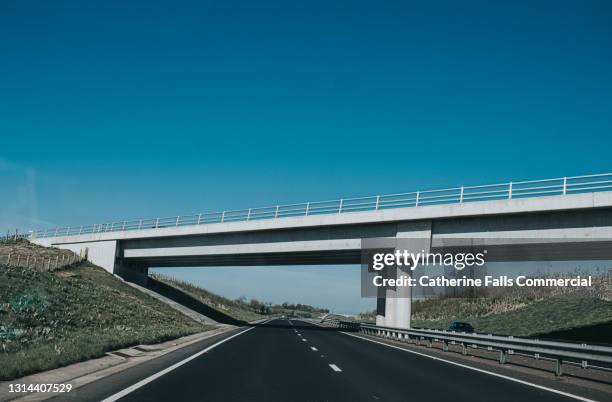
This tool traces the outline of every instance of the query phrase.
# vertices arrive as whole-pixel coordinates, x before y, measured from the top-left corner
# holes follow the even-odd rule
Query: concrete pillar
[[[409,329],[411,325],[411,313],[412,289],[409,285],[386,290],[384,303],[385,309],[384,316],[380,321],[385,323],[381,325],[405,329]],[[431,247],[431,221],[424,221],[420,222],[408,222],[398,224],[398,231],[396,237],[396,250],[402,250],[406,249],[412,252],[429,252]],[[390,275],[399,278],[403,276],[411,276],[410,268],[401,266],[395,269]],[[377,325],[379,325],[379,317],[377,316]]]
[[[396,291],[391,289],[386,289],[385,307],[384,326],[392,327],[395,326],[396,310],[396,304],[395,295]]]
[[[399,287],[396,289],[395,302],[395,315],[393,319],[393,326],[399,328],[409,329],[411,320],[411,311],[412,291],[411,287],[405,286],[407,287]],[[397,270],[397,277],[406,276],[410,276],[409,270],[403,270],[399,268]]]
[[[386,303],[385,291],[384,289],[379,287],[377,290],[378,293],[376,311],[376,325],[384,326],[385,324],[385,307],[386,309],[385,301]]]

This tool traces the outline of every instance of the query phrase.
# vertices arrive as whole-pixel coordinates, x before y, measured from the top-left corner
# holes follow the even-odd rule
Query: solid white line
[[[319,350],[315,347],[311,347],[311,350],[313,351],[317,351]]]
[[[330,367],[336,372],[342,372],[342,371],[337,365],[333,364],[329,364]]]
[[[366,338],[353,334],[342,332],[340,332],[346,335],[385,346],[421,356],[426,357],[439,361],[487,374],[536,388],[540,389],[586,402],[597,402],[595,400],[547,387],[536,384],[504,375],[478,368],[448,360],[422,353],[377,341],[372,339]]]
[[[101,402],[114,402],[149,383],[164,375],[185,364],[220,345],[255,328],[254,326],[247,329],[222,340],[173,365],[134,384],[115,394],[110,396]],[[263,324],[267,323],[269,320],[262,323]]]

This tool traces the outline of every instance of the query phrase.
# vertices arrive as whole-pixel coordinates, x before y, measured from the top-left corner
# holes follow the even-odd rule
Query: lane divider
[[[333,364],[329,364],[330,367],[336,372],[342,372],[342,368],[341,370],[337,365]]]
[[[568,397],[585,402],[598,402],[594,400],[574,394],[547,387],[533,383],[497,373],[474,367],[464,364],[452,361],[411,350],[402,348],[397,346],[378,341],[353,334],[344,332],[341,332],[342,334],[378,344],[428,358],[438,361],[443,362],[482,373],[490,375],[525,385]]]
[[[595,400],[591,399],[567,392],[529,382],[501,374],[470,366],[465,364],[460,363],[419,352],[367,338],[354,334],[341,331],[337,331],[342,334],[385,346],[432,359],[486,374],[518,383],[535,388],[547,391],[585,402],[598,402]],[[320,327],[329,328],[316,322],[315,322],[303,321]]]

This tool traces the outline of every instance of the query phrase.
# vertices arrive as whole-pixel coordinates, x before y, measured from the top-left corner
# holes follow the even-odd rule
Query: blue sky
[[[611,171],[612,119],[612,3],[604,1],[431,2],[427,5],[408,2],[211,2],[7,1],[0,2],[0,198],[0,230],[101,222],[114,219],[165,215],[469,184]],[[317,276],[314,270],[294,269],[295,274]],[[336,269],[338,281],[349,276],[344,269]],[[315,289],[295,292],[299,298]],[[206,284],[206,270],[198,280]]]

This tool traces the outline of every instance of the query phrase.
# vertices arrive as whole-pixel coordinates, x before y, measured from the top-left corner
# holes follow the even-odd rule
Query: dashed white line
[[[302,341],[305,342],[308,340],[304,338],[303,339],[302,337]]]
[[[585,402],[596,402],[595,400],[587,398],[574,394],[543,386],[533,383],[497,373],[448,360],[411,350],[392,345],[372,339],[349,333],[340,331],[342,334],[378,344],[403,351],[446,363],[497,377],[528,386],[571,398]],[[324,326],[315,322],[310,322],[320,327],[324,327]]]
[[[337,365],[333,364],[329,364],[330,367],[336,372],[342,372],[342,371]]]
[[[311,347],[311,350],[313,351],[317,351],[319,350],[315,347]]]

